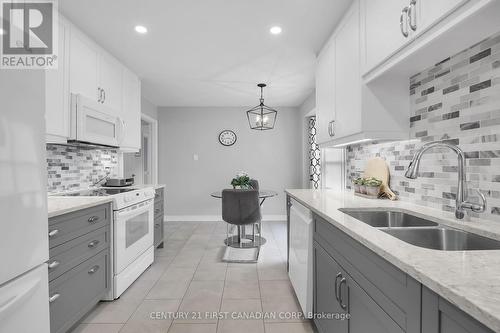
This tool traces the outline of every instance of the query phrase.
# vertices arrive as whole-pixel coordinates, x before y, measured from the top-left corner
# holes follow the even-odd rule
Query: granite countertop
[[[493,330],[500,333],[500,250],[474,251],[442,251],[423,248],[415,246],[400,240],[370,226],[338,210],[340,208],[395,208],[410,211],[415,215],[425,216],[444,225],[469,231],[492,238],[500,240],[500,222],[482,220],[478,221],[456,220],[451,213],[399,201],[365,199],[356,196],[351,192],[341,193],[329,190],[297,190],[291,189],[285,191],[291,197],[308,207],[314,212],[406,273],[436,293]]]
[[[112,202],[112,197],[108,196],[86,197],[72,197],[52,196],[48,196],[48,217],[50,218],[79,210],[96,206],[106,203]]]

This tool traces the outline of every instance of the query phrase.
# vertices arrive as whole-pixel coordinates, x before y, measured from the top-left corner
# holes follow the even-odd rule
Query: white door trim
[[[151,182],[153,184],[158,184],[158,121],[155,119],[141,112],[141,120],[146,122],[150,124],[152,129],[151,146],[152,147],[151,152],[152,177]]]

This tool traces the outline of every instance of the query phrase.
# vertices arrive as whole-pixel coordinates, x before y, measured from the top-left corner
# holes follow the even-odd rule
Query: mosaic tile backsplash
[[[387,143],[374,143],[347,147],[347,187],[351,188],[352,180],[360,175],[367,159],[374,157],[384,158],[389,164],[391,175],[391,187],[399,196],[401,200],[453,212],[455,208],[455,195],[457,187],[457,155],[448,150],[439,148],[424,155],[420,167],[420,176],[415,180],[404,178],[404,173],[415,152],[423,143],[435,140],[446,140],[461,147],[467,154],[467,177],[470,200],[478,202],[473,189],[479,189],[486,195],[488,202],[487,212],[480,214],[468,212],[472,219],[477,218],[500,221],[500,33],[499,33],[454,56],[448,58],[428,69],[411,77],[409,90],[411,103],[410,114],[410,140]]]
[[[110,176],[116,176],[118,164],[117,150],[99,149],[91,147],[56,145],[48,144],[46,147],[48,179],[47,188],[48,192],[52,193],[71,190],[75,190],[81,188],[87,188],[94,182],[106,175],[106,168],[109,167],[111,172]]]

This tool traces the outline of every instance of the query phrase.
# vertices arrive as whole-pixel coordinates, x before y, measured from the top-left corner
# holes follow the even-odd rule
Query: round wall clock
[[[233,146],[237,139],[237,137],[234,131],[230,130],[223,130],[219,135],[219,141],[222,145],[227,146]]]

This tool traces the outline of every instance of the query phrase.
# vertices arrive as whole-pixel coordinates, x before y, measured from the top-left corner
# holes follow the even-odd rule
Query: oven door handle
[[[137,209],[128,210],[120,212],[121,211],[116,212],[116,218],[119,219],[128,219],[128,218],[140,215],[153,209],[153,200],[151,200],[151,201],[144,205],[144,206],[136,208]]]

